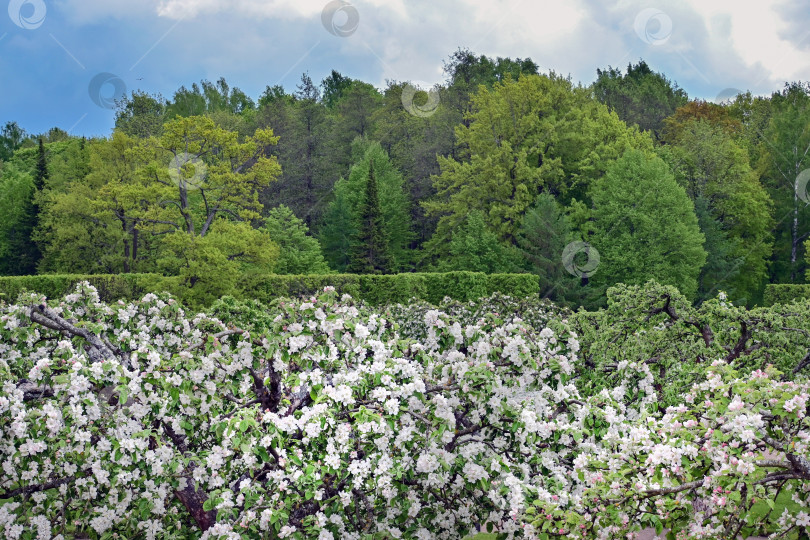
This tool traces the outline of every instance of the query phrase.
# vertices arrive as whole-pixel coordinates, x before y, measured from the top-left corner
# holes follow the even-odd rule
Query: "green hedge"
[[[171,290],[175,287],[169,287],[171,278],[167,278],[156,274],[109,274],[84,275],[69,274],[63,275],[9,276],[0,277],[0,299],[9,302],[14,301],[23,291],[33,291],[44,295],[49,298],[57,298],[73,292],[76,284],[82,281],[87,281],[97,289],[102,300],[107,301],[138,298],[153,290]]]
[[[295,297],[315,294],[327,286],[334,286],[338,292],[348,294],[372,304],[404,303],[414,298],[438,304],[445,296],[462,301],[477,299],[497,292],[521,298],[539,292],[538,276],[530,274],[488,274],[468,272],[450,272],[446,273],[415,273],[388,275],[333,274],[327,275],[267,275],[245,276],[240,285],[240,289],[230,294],[243,298],[253,298],[266,303],[278,297]],[[122,274],[118,275],[50,275],[11,277],[0,277],[0,300],[13,301],[25,290],[38,292],[50,298],[56,298],[70,293],[78,282],[87,281],[97,288],[101,299],[108,302],[120,299],[136,299],[149,292],[169,291],[182,300],[201,297],[198,290],[193,296],[190,290],[181,284],[178,278],[149,274]]]
[[[763,302],[765,306],[772,306],[776,304],[788,304],[797,300],[810,298],[810,284],[770,284],[765,287]]]

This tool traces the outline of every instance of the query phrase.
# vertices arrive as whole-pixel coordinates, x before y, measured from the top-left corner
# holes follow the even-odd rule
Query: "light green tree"
[[[424,204],[428,214],[439,217],[436,233],[428,244],[428,249],[437,254],[445,252],[452,232],[474,210],[481,211],[488,226],[503,240],[513,240],[518,231],[523,215],[542,190],[559,196],[564,203],[575,197],[586,197],[588,185],[603,174],[608,164],[629,148],[652,149],[651,137],[625,125],[617,116],[592,98],[585,89],[574,87],[570,81],[552,73],[548,76],[530,75],[496,84],[491,90],[482,86],[473,99],[473,111],[468,117],[468,125],[457,126],[456,135],[460,146],[468,150],[456,157],[439,157],[441,173],[432,179],[438,195]]]
[[[687,297],[694,298],[698,289],[698,278],[707,256],[703,246],[705,239],[699,227],[693,204],[683,187],[678,184],[666,163],[658,156],[631,149],[610,166],[605,176],[594,183],[591,190],[593,233],[587,240],[599,251],[601,262],[589,281],[600,293],[616,283],[641,284],[653,279],[663,284],[675,286]]]
[[[132,157],[137,161],[147,163],[135,170],[140,184],[113,189],[113,193],[125,196],[139,195],[150,201],[134,214],[138,229],[147,230],[152,234],[167,236],[161,247],[160,266],[164,272],[182,275],[191,287],[201,280],[214,280],[223,268],[222,261],[226,260],[241,268],[246,265],[261,273],[272,270],[278,251],[267,233],[254,229],[251,223],[260,219],[262,206],[258,199],[259,190],[273,182],[281,172],[276,157],[268,157],[268,149],[278,142],[271,129],[258,129],[253,136],[240,138],[237,133],[223,129],[207,116],[172,119],[164,125],[163,134],[158,138],[150,138],[137,145]],[[205,239],[212,230],[219,231],[210,239]]]
[[[138,227],[141,217],[156,198],[156,190],[147,190],[136,173],[138,167],[144,166],[149,162],[138,158],[137,140],[117,130],[110,139],[100,139],[88,142],[74,141],[69,148],[51,159],[51,177],[41,199],[42,208],[38,236],[44,251],[40,270],[46,272],[106,273],[154,271],[155,246],[159,240]]]
[[[309,230],[303,220],[299,219],[288,207],[281,205],[270,210],[265,220],[264,230],[268,232],[269,236],[279,247],[279,256],[273,271],[278,274],[321,274],[329,272],[329,268],[323,256],[320,244],[315,238],[309,235]]]
[[[449,248],[449,256],[443,259],[437,267],[442,271],[468,271],[490,273],[507,273],[520,271],[523,262],[520,254],[513,246],[502,243],[494,233],[488,229],[482,213],[474,210],[454,233]]]

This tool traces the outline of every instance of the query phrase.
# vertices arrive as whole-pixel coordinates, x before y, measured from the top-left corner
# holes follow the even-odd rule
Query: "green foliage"
[[[132,137],[139,138],[147,138],[153,136],[158,136],[162,133],[163,125],[167,118],[167,102],[162,96],[148,94],[142,91],[134,91],[130,97],[125,97],[117,106],[115,124],[116,129]]]
[[[539,66],[529,58],[524,59],[518,58],[513,59],[498,57],[494,59],[483,55],[478,56],[468,49],[460,49],[452,54],[444,66],[444,70],[450,80],[451,85],[461,90],[473,93],[482,85],[490,87],[497,82],[502,82],[508,79],[516,80],[523,75],[537,75]]]
[[[768,284],[765,288],[763,303],[764,306],[773,306],[777,304],[790,304],[796,302],[800,302],[806,299],[810,299],[810,284]]]
[[[37,247],[30,239],[36,222],[36,207],[34,203],[35,189],[34,181],[29,173],[22,172],[14,163],[6,163],[0,173],[0,242],[0,275],[22,275],[35,273],[39,254]]]
[[[358,238],[370,232],[360,229],[363,222],[368,229],[372,222],[362,214],[372,209],[368,207],[368,192],[372,163],[380,213],[378,227],[387,244],[390,271],[401,271],[409,269],[411,260],[410,243],[413,237],[409,210],[410,202],[404,188],[402,175],[395,169],[388,156],[379,143],[356,139],[353,148],[357,161],[347,178],[340,179],[334,186],[334,197],[325,214],[320,236],[326,258],[334,270],[345,271],[352,259],[351,254],[359,248]]]
[[[136,217],[154,193],[138,189],[139,185],[136,175],[136,168],[144,163],[133,156],[138,141],[117,131],[110,140],[74,141],[61,153],[50,155],[50,178],[40,198],[41,212],[37,237],[42,246],[43,258],[39,268],[41,272],[106,273],[145,271],[154,271],[155,267],[149,263],[153,252],[151,235],[140,233]]]
[[[330,267],[338,271],[345,271],[350,263],[352,243],[357,234],[357,223],[354,217],[353,209],[349,201],[350,192],[348,190],[336,189],[334,199],[324,214],[324,222],[320,229],[319,239],[325,256],[329,263]]]
[[[308,234],[309,230],[304,222],[300,219],[286,206],[282,205],[270,210],[265,219],[264,229],[268,232],[270,237],[279,247],[279,256],[273,271],[278,274],[321,274],[328,273],[329,268],[323,256],[320,245],[317,240]]]
[[[558,195],[565,201],[578,194],[584,194],[591,182],[602,175],[609,163],[617,158],[628,148],[653,148],[649,137],[629,128],[605,107],[592,99],[583,88],[574,88],[570,80],[552,74],[548,76],[531,75],[495,84],[492,90],[482,87],[472,99],[473,111],[468,118],[470,124],[457,127],[457,142],[466,149],[462,157],[438,157],[442,173],[434,178],[435,199],[423,203],[428,213],[439,217],[436,233],[427,246],[437,254],[446,252],[452,232],[474,209],[483,212],[488,226],[503,240],[512,240],[519,229],[523,215],[542,190]]]
[[[22,294],[26,292],[35,292],[52,299],[62,297],[72,292],[78,283],[85,281],[97,289],[101,300],[107,302],[113,302],[121,299],[126,300],[138,299],[149,292],[157,292],[168,291],[176,289],[176,279],[163,277],[158,274],[94,274],[90,275],[72,274],[53,274],[33,276],[10,276],[0,277],[0,301],[12,303]]]
[[[219,78],[215,84],[203,79],[200,84],[194,83],[190,90],[183,86],[175,93],[172,100],[166,107],[165,114],[170,119],[181,117],[199,116],[208,113],[227,112],[233,114],[247,114],[255,109],[255,102],[238,88],[231,89],[224,78]],[[155,105],[147,103],[149,109],[155,110]]]
[[[724,292],[696,307],[674,287],[650,282],[640,285],[619,285],[608,290],[606,308],[595,311],[581,311],[572,316],[572,324],[580,339],[583,358],[588,358],[588,367],[578,385],[583,392],[590,394],[612,387],[633,370],[633,363],[641,361],[655,373],[655,390],[661,408],[678,403],[684,388],[703,377],[707,366],[718,359],[731,363],[744,374],[774,366],[790,377],[809,366],[803,360],[810,347],[807,337],[810,326],[810,295],[806,286],[769,286],[766,290],[766,300],[775,300],[772,306],[749,309],[729,303]],[[632,376],[640,383],[645,375],[639,372]]]
[[[539,277],[542,295],[562,304],[579,302],[583,301],[581,282],[579,278],[570,274],[563,265],[563,253],[567,245],[575,239],[571,223],[560,206],[550,194],[542,193],[524,215],[516,242],[528,269]]]
[[[0,162],[9,161],[12,157],[17,149],[22,145],[27,133],[15,122],[10,121],[5,124],[0,132]]]
[[[695,211],[700,229],[705,238],[704,248],[707,254],[707,260],[700,273],[698,287],[698,299],[706,299],[716,294],[721,289],[731,294],[733,301],[745,303],[745,297],[740,298],[740,293],[734,286],[734,278],[740,275],[740,269],[745,261],[744,255],[740,253],[740,244],[729,237],[723,227],[722,223],[715,219],[710,208],[710,203],[706,198],[701,196],[694,200]]]
[[[262,189],[261,200],[266,206],[286,205],[305,222],[314,234],[320,232],[316,227],[320,222],[334,184],[340,175],[348,171],[348,164],[344,170],[343,162],[348,160],[348,147],[336,142],[337,132],[334,115],[320,101],[319,89],[308,75],[304,74],[294,94],[290,95],[283,92],[283,88],[268,88],[262,99],[263,105],[256,115],[257,127],[271,128],[280,139],[273,151],[282,166],[282,171],[277,182]]]
[[[261,302],[267,304],[278,298],[307,297],[321,293],[325,287],[331,286],[340,294],[349,294],[370,304],[378,305],[409,302],[412,298],[438,304],[446,297],[462,301],[474,300],[497,293],[522,298],[537,294],[539,289],[537,277],[529,274],[487,274],[467,272],[419,273],[376,275],[343,274],[297,275],[252,274],[243,277],[226,293],[241,300]],[[134,300],[149,292],[170,292],[189,306],[202,307],[213,304],[223,287],[212,280],[199,283],[192,288],[178,277],[167,277],[156,274],[117,274],[113,275],[51,275],[0,277],[0,299],[11,303],[24,291],[36,292],[53,299],[68,293],[80,282],[87,281],[98,289],[101,300],[109,302],[121,299]]]
[[[682,186],[678,185],[666,164],[659,157],[632,150],[611,165],[606,175],[594,184],[591,191],[593,206],[593,234],[588,240],[599,252],[602,262],[591,279],[591,284],[602,291],[617,283],[642,284],[653,278],[663,284],[675,286],[691,299],[697,294],[698,275],[706,260],[706,253],[703,248],[705,239],[699,228],[693,205]]]
[[[476,210],[469,215],[463,225],[454,231],[450,245],[449,256],[442,259],[438,266],[441,271],[454,271],[468,270],[473,272],[496,273],[504,273],[513,272],[520,268],[522,261],[520,255],[512,246],[501,243],[496,235],[488,229],[482,214]]]
[[[774,93],[770,101],[770,118],[759,143],[761,156],[759,166],[763,172],[763,182],[768,189],[774,202],[774,215],[776,219],[774,261],[771,266],[771,281],[797,283],[801,281],[805,271],[804,241],[810,233],[810,205],[806,201],[807,195],[799,190],[808,187],[798,180],[799,175],[810,167],[810,92],[810,83],[792,83],[786,85],[782,92]]]
[[[706,298],[713,295],[720,288],[726,291],[735,302],[748,303],[759,298],[762,286],[767,277],[767,262],[772,250],[772,203],[758,176],[750,167],[747,153],[719,123],[715,124],[703,119],[687,121],[679,128],[677,137],[660,152],[669,163],[679,183],[695,203],[703,232],[707,238],[706,249],[709,255],[709,262],[700,275],[699,298]]]
[[[183,294],[183,298],[194,305],[205,305],[224,295],[233,294],[242,281],[249,278],[250,274],[262,274],[271,272],[277,261],[279,250],[267,231],[252,228],[249,223],[216,219],[206,236],[189,235],[179,230],[166,235],[161,248],[161,256],[157,261],[158,269],[167,275],[179,276],[184,286],[188,287],[188,292]]]
[[[352,244],[348,269],[351,272],[363,274],[384,274],[389,272],[392,265],[389,250],[389,241],[380,206],[380,200],[377,181],[374,171],[373,159],[369,164],[368,177],[366,183],[365,195],[358,218],[359,223],[357,232]]]
[[[49,174],[48,166],[43,138],[41,136],[38,141],[37,154],[37,158],[34,177],[34,185],[37,190],[42,190],[50,175]]]
[[[322,100],[325,106],[329,108],[334,107],[344,94],[351,86],[353,81],[351,78],[344,76],[335,70],[332,70],[330,75],[325,78],[321,83],[322,93]]]
[[[597,79],[592,88],[596,98],[617,113],[619,117],[629,125],[636,125],[644,131],[651,131],[660,141],[664,125],[664,120],[675,112],[677,108],[686,104],[688,97],[686,92],[670,81],[662,74],[653,72],[643,60],[635,65],[629,63],[626,74],[622,74],[621,70],[610,67],[606,70],[597,69]]]
[[[382,106],[382,94],[371,84],[356,80],[352,80],[341,92],[340,98],[335,101],[334,106],[338,115],[336,121],[335,143],[347,148],[353,142],[356,137],[366,137],[370,134],[372,127],[372,119],[375,112]],[[344,159],[350,156],[340,156]]]

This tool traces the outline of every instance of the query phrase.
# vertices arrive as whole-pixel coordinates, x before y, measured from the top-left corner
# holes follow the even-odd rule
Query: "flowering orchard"
[[[474,303],[370,308],[326,289],[319,297],[278,301],[271,306],[223,300],[207,314],[191,314],[170,296],[150,294],[138,302],[106,305],[86,283],[64,299],[49,302],[32,294],[0,309],[0,534],[8,538],[317,538],[322,539],[461,538],[480,528],[511,538],[616,538],[648,526],[672,530],[672,538],[728,538],[764,532],[798,538],[810,528],[810,422],[807,418],[809,385],[802,372],[807,365],[807,305],[774,314],[747,312],[716,299],[699,310],[685,304],[675,291],[652,284],[644,288],[615,290],[609,307],[599,314],[569,313],[539,301],[497,297]],[[779,338],[764,339],[767,328]]]

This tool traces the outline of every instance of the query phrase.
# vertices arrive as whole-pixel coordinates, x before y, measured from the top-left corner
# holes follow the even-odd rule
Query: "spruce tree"
[[[30,195],[26,201],[24,213],[19,222],[9,230],[8,239],[10,250],[9,260],[2,267],[2,273],[16,275],[32,275],[36,273],[37,266],[41,258],[41,253],[33,238],[34,233],[39,222],[37,196],[44,186],[46,180],[49,176],[43,139],[40,136],[37,159],[34,171],[33,187],[30,191]]]
[[[47,165],[46,153],[42,136],[39,141],[37,161],[35,171],[34,182],[36,190],[39,191],[44,187],[45,182],[49,177],[49,173]]]
[[[365,199],[362,209],[357,234],[351,250],[350,262],[347,270],[352,273],[367,274],[383,274],[390,272],[390,259],[388,251],[388,244],[384,229],[383,217],[381,213],[377,181],[374,171],[374,161],[370,163]]]

